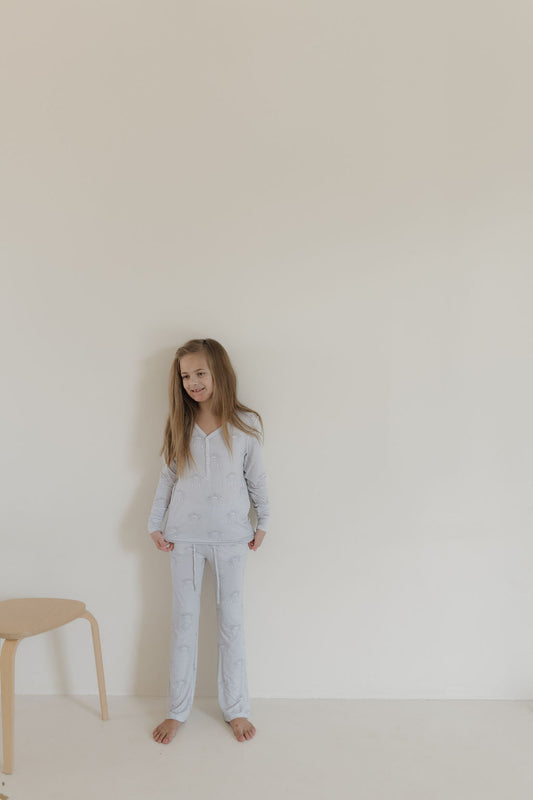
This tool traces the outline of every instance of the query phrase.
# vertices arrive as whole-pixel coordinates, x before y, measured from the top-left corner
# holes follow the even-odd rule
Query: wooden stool
[[[0,656],[1,706],[3,739],[4,773],[11,774],[13,766],[14,696],[14,675],[15,653],[20,639],[55,629],[81,617],[88,619],[91,625],[100,700],[101,715],[103,720],[108,720],[108,712],[99,631],[97,621],[81,601],[55,598],[25,598],[0,601],[0,639],[5,639]]]

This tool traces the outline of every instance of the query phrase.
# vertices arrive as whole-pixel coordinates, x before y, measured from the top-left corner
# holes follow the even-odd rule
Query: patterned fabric
[[[257,513],[257,527],[266,532],[269,518],[269,504],[262,446],[257,438],[229,425],[233,451],[231,455],[222,436],[221,426],[207,436],[196,423],[190,445],[196,467],[189,467],[184,476],[176,480],[175,462],[169,467],[163,463],[148,523],[148,532],[163,531],[166,540],[173,542],[190,542],[211,544],[250,541],[254,538],[254,531],[248,516],[251,501]],[[244,421],[259,430],[258,415],[249,412],[241,415]]]
[[[205,563],[207,560],[216,580],[218,643],[218,665],[217,670],[218,700],[225,722],[238,717],[250,717],[247,677],[243,605],[243,587],[248,548],[246,541],[214,546],[178,542],[170,554],[173,594],[171,652],[169,687],[168,718],[184,722],[192,710],[196,681],[201,590]]]

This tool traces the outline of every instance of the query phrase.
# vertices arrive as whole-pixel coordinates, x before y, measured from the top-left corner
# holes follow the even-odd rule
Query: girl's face
[[[180,360],[180,371],[184,388],[189,396],[201,404],[211,399],[213,392],[213,380],[207,364],[207,359],[205,354],[201,352],[183,356]],[[209,406],[208,402],[205,407]]]

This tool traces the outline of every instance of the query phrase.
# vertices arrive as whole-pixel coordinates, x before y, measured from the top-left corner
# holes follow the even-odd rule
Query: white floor
[[[0,773],[0,800],[112,800],[227,800],[237,798],[304,800],[338,798],[365,800],[527,800],[533,799],[533,701],[317,700],[282,700],[252,699],[252,719],[257,731],[253,740],[239,743],[221,716],[216,698],[196,698],[192,714],[169,746],[153,742],[150,731],[165,717],[165,698],[109,697],[110,720],[100,720],[97,697],[17,696],[15,703],[15,751],[13,774]]]

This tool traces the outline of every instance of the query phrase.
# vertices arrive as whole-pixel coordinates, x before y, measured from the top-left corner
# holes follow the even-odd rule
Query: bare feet
[[[182,724],[180,721],[172,719],[165,719],[162,723],[155,728],[153,732],[153,737],[156,742],[167,744],[173,739],[180,724]]]
[[[252,723],[247,718],[239,717],[228,722],[232,728],[236,738],[240,741],[250,740],[255,734],[256,730]]]

